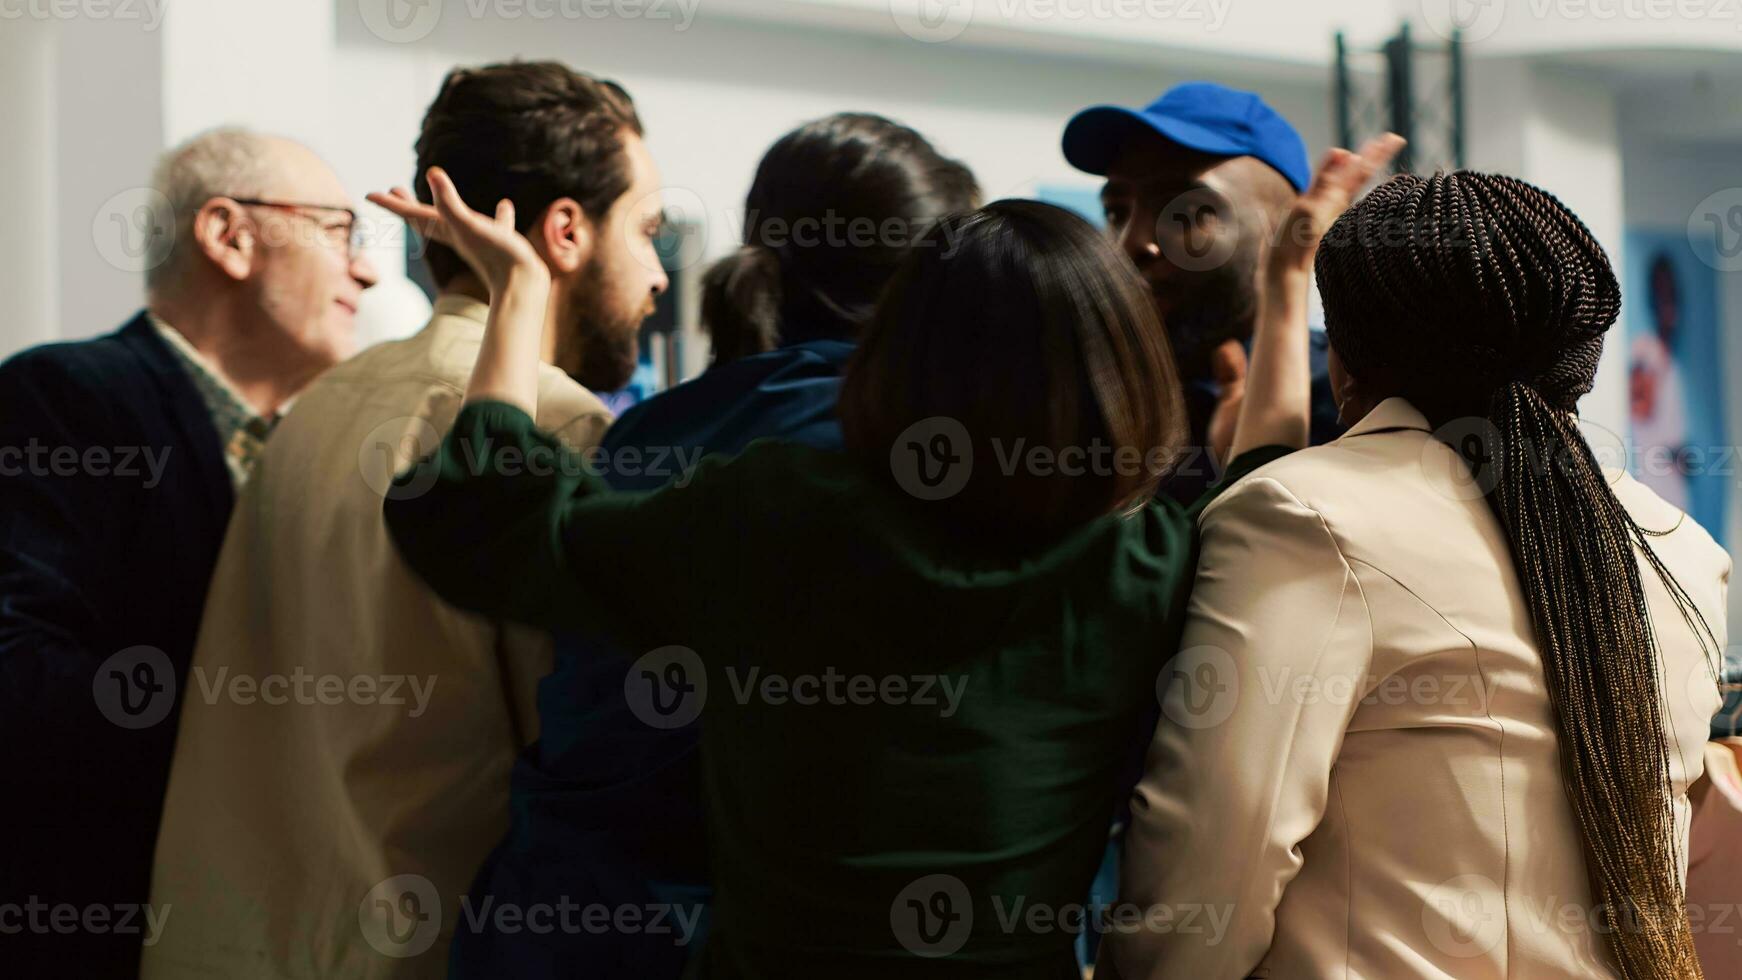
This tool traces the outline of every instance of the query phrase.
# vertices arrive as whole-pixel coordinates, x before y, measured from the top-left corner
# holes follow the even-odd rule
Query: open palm
[[[1334,222],[1349,208],[1355,197],[1371,178],[1388,164],[1405,145],[1405,140],[1396,134],[1388,133],[1368,141],[1357,154],[1343,148],[1331,149],[1323,159],[1310,186],[1296,199],[1284,219],[1271,255],[1273,266],[1298,269],[1310,269],[1319,244]]]
[[[398,215],[425,237],[450,246],[482,277],[493,293],[501,289],[513,275],[524,273],[548,277],[548,271],[529,240],[516,229],[514,206],[506,198],[498,203],[493,218],[476,211],[464,201],[452,179],[440,167],[432,167],[426,174],[435,202],[433,206],[416,201],[405,188],[394,188],[390,193],[369,193],[368,200]]]

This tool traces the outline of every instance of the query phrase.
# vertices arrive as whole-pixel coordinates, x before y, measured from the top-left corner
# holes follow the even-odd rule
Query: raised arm
[[[1301,448],[1308,444],[1310,421],[1310,373],[1307,299],[1318,245],[1334,221],[1348,208],[1361,188],[1397,154],[1404,144],[1403,138],[1391,133],[1368,142],[1358,154],[1335,148],[1325,156],[1310,187],[1296,200],[1278,229],[1263,272],[1264,286],[1250,362],[1230,453],[1230,460],[1257,446],[1278,445]]]
[[[423,235],[453,247],[483,279],[491,294],[485,337],[466,393],[466,402],[497,401],[515,406],[536,416],[541,340],[551,286],[550,271],[529,241],[515,229],[515,207],[507,198],[498,202],[493,218],[469,208],[444,170],[432,166],[426,175],[435,201],[434,207],[417,202],[402,188],[368,195],[368,200],[401,216]]]

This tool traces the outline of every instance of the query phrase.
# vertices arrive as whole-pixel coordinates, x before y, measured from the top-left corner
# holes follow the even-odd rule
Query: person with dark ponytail
[[[968,167],[941,154],[922,134],[883,117],[865,113],[837,113],[805,124],[783,136],[764,154],[745,202],[742,246],[709,268],[702,281],[701,324],[712,340],[712,365],[701,376],[626,410],[604,438],[605,476],[616,489],[651,490],[676,479],[684,466],[711,452],[736,453],[756,438],[783,438],[826,449],[839,449],[842,437],[835,411],[843,372],[879,294],[905,250],[946,213],[970,209],[980,202],[977,182]],[[671,462],[667,466],[611,464],[655,458],[655,453]]]
[[[1684,900],[1690,783],[1700,777],[1708,721],[1717,706],[1729,557],[1701,527],[1623,472],[1603,469],[1578,428],[1577,401],[1593,387],[1605,335],[1620,311],[1620,290],[1604,251],[1581,221],[1548,192],[1506,176],[1460,172],[1393,177],[1338,220],[1315,260],[1330,339],[1332,380],[1349,434],[1261,469],[1205,509],[1199,583],[1163,704],[1177,709],[1158,728],[1135,804],[1123,898],[1136,910],[1187,903],[1228,912],[1219,934],[1134,929],[1111,940],[1121,977],[1369,976],[1374,977],[1601,976],[1668,979],[1700,976]]]

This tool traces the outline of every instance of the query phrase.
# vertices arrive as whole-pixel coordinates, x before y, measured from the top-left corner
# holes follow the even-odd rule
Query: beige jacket
[[[509,773],[516,753],[536,737],[536,686],[552,662],[549,635],[497,624],[446,606],[401,562],[384,529],[381,505],[393,473],[435,445],[457,414],[483,335],[486,306],[470,299],[443,297],[427,327],[410,339],[375,346],[334,369],[305,391],[275,433],[235,510],[212,584],[187,685],[154,869],[152,903],[173,909],[158,945],[145,950],[143,977],[370,978],[445,977],[448,941],[470,878],[506,829]],[[538,422],[580,449],[596,444],[611,418],[599,399],[554,368],[541,366]]]
[[[1163,713],[1136,796],[1122,876],[1123,898],[1141,909],[1107,940],[1124,978],[1242,978],[1550,978],[1611,976],[1600,957],[1579,840],[1562,779],[1556,732],[1536,641],[1502,530],[1464,464],[1406,401],[1392,398],[1333,444],[1293,454],[1250,475],[1207,508],[1201,519],[1203,549],[1181,652],[1164,679]],[[1685,871],[1689,785],[1701,772],[1709,719],[1719,706],[1715,650],[1703,650],[1654,574],[1644,571],[1671,734],[1669,760]],[[1652,544],[1723,643],[1729,558],[1704,530],[1628,476],[1614,473],[1613,490],[1643,528],[1667,532]]]

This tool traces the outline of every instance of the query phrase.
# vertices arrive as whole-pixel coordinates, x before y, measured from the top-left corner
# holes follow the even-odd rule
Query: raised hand
[[[1320,242],[1331,226],[1350,206],[1355,197],[1373,176],[1384,168],[1405,145],[1405,140],[1396,134],[1388,133],[1368,141],[1357,154],[1342,148],[1331,149],[1323,159],[1310,186],[1296,200],[1286,215],[1271,250],[1269,261],[1272,272],[1310,272]]]
[[[433,206],[416,201],[406,189],[398,186],[388,193],[370,193],[366,199],[400,216],[423,236],[450,246],[482,277],[493,295],[499,294],[512,278],[548,282],[549,272],[529,241],[516,230],[513,203],[505,199],[498,203],[493,219],[470,208],[461,197],[451,178],[440,167],[432,167],[426,174],[435,202]]]

